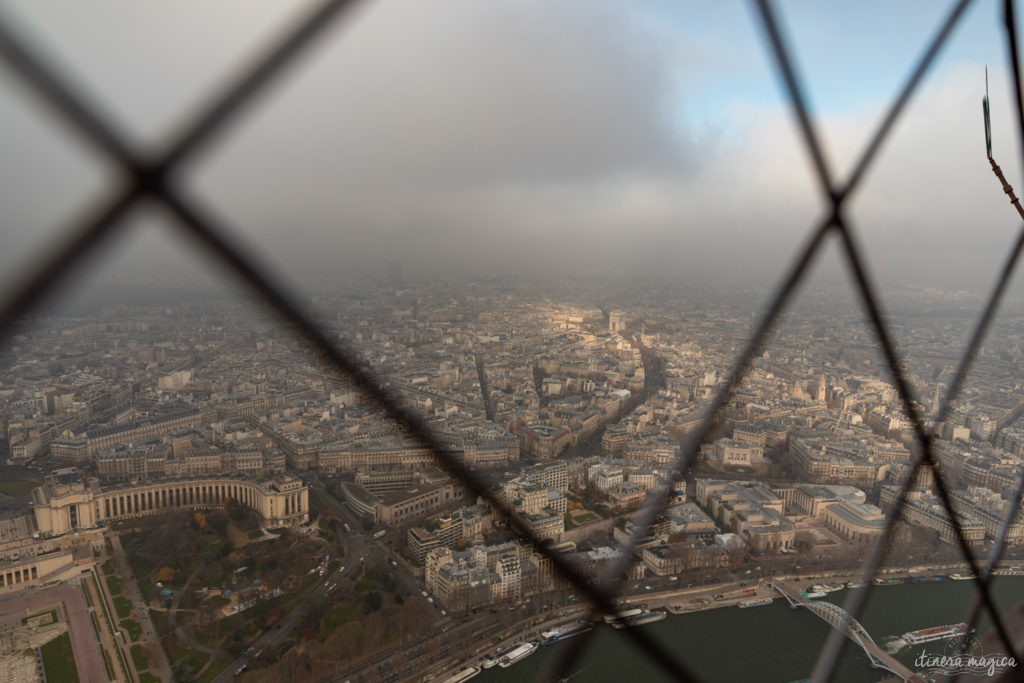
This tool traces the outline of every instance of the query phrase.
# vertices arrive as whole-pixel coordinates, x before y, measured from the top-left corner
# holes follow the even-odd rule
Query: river
[[[783,683],[809,678],[819,652],[832,628],[807,609],[792,608],[780,597],[770,606],[746,609],[729,607],[682,615],[670,615],[663,621],[640,627],[675,652],[681,661],[704,681],[778,681]],[[912,647],[898,639],[903,632],[961,622],[973,601],[974,582],[945,580],[935,583],[871,587],[867,604],[860,621],[877,643],[911,668],[923,649],[934,656],[944,652],[945,640]],[[671,680],[656,665],[649,661],[628,636],[601,623],[591,634],[584,653],[569,680],[606,682]],[[549,669],[570,641],[541,647],[535,654],[507,669],[491,668],[474,680],[484,683],[545,681]],[[864,652],[849,640],[833,680],[848,683],[879,681],[887,672],[872,668]],[[997,607],[1002,613],[1024,600],[1024,577],[995,577],[992,585]],[[828,594],[825,599],[840,605],[850,594],[849,589]],[[979,640],[989,631],[991,621],[983,617],[976,634]]]

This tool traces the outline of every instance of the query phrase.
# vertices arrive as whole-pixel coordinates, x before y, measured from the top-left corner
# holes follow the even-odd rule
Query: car
[[[427,597],[428,595],[429,594],[425,591],[421,591],[421,595],[424,597]]]
[[[652,590],[652,587],[649,585],[645,585],[644,589],[650,591],[648,590]]]

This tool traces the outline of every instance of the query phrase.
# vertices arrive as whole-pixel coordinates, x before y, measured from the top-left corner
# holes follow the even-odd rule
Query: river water
[[[807,609],[789,607],[785,600],[778,597],[771,606],[746,609],[729,607],[682,615],[669,615],[665,620],[641,627],[645,633],[657,639],[678,656],[679,660],[705,681],[778,681],[783,683],[808,678],[831,627]],[[974,597],[974,582],[945,580],[935,583],[870,587],[868,601],[859,621],[877,643],[912,669],[923,649],[932,655],[944,654],[945,640],[911,647],[898,638],[900,633],[963,621]],[[603,624],[596,626],[570,680],[608,682],[670,680],[657,665],[649,661],[628,636]],[[548,679],[551,665],[571,641],[546,646],[508,669],[491,668],[474,680],[484,683],[533,682]],[[879,681],[887,672],[872,668],[865,653],[849,640],[833,680],[852,683]],[[996,577],[991,585],[999,612],[1004,612],[1024,600],[1024,577]],[[836,591],[823,598],[840,606],[850,594],[850,590]],[[975,635],[980,641],[990,628],[991,621],[984,616]]]

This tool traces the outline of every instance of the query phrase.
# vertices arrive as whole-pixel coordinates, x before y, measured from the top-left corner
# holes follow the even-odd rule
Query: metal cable
[[[792,297],[829,233],[837,232],[857,290],[906,413],[913,426],[918,449],[884,533],[870,553],[863,576],[872,577],[880,565],[910,489],[922,463],[931,468],[938,495],[949,514],[961,550],[972,569],[978,569],[953,507],[949,491],[932,453],[933,434],[925,427],[886,324],[880,301],[841,206],[861,179],[971,0],[957,1],[919,60],[841,188],[833,180],[786,41],[767,0],[754,1],[822,192],[829,206],[827,216],[815,227],[764,311],[751,338],[730,369],[727,386],[716,394],[700,427],[685,440],[670,477],[649,496],[635,522],[634,533],[621,555],[594,586],[559,554],[542,545],[534,531],[497,499],[488,481],[459,462],[440,444],[420,415],[402,407],[398,397],[361,365],[353,351],[334,344],[275,276],[207,210],[190,197],[187,201],[178,184],[169,180],[191,156],[208,146],[244,108],[354,1],[326,1],[284,32],[242,76],[193,117],[154,163],[134,150],[72,84],[60,80],[0,19],[0,56],[60,117],[119,167],[126,179],[118,194],[81,218],[62,245],[37,266],[0,308],[0,344],[7,343],[21,317],[37,308],[46,295],[104,241],[112,239],[123,226],[125,214],[142,198],[152,198],[163,204],[188,236],[210,251],[312,345],[331,371],[348,379],[391,418],[404,427],[410,437],[433,452],[436,461],[469,490],[488,501],[591,604],[591,618],[615,610],[616,582],[634,561],[636,546],[667,502],[672,482],[690,473],[701,443],[705,441]],[[936,416],[936,423],[948,414],[1001,300],[1024,245],[1022,230],[970,339]],[[974,622],[983,606],[991,615],[1001,640],[1012,651],[1012,644],[988,592],[991,572],[1005,548],[1006,533],[1021,503],[1022,476],[994,549],[977,577],[978,601],[970,616]],[[639,629],[627,628],[626,633],[669,674],[680,680],[698,680],[672,653]],[[841,629],[831,634],[816,663],[814,680],[827,680],[832,674],[846,640]],[[1015,80],[1018,116],[1024,144],[1024,123],[1012,0],[1005,2],[1008,47]],[[587,642],[587,635],[575,639],[554,668],[561,677],[568,674]],[[867,592],[856,589],[844,605],[850,621],[859,616]]]

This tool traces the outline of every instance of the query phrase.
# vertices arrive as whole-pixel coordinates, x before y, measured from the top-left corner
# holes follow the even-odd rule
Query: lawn
[[[113,664],[109,653],[105,648],[102,651],[108,676],[113,681],[116,677],[114,671]],[[95,617],[95,613],[93,616]]]
[[[97,582],[95,576],[90,576],[94,590],[99,597],[99,601],[104,616],[111,631],[113,631],[113,625],[108,610],[105,599],[103,598]]]
[[[123,620],[130,616],[132,605],[129,599],[119,595],[113,598],[114,605],[118,618]]]
[[[107,576],[106,579],[111,596],[115,596],[121,594],[123,587],[123,582],[118,578],[114,576]]]
[[[211,682],[232,663],[233,659],[225,655],[217,657],[199,679],[200,683],[207,683]]]
[[[209,655],[201,651],[189,649],[183,658],[184,658],[191,668],[193,672],[199,672],[205,665],[209,659]]]
[[[321,623],[320,633],[323,639],[343,624],[351,621],[359,619],[363,612],[359,602],[355,601],[349,601],[342,604],[330,611]]]
[[[123,619],[121,622],[121,626],[128,632],[133,642],[137,641],[141,638],[142,630],[141,625],[137,622],[131,619]]]
[[[41,652],[46,679],[48,683],[67,683],[80,681],[74,661],[69,634],[65,633],[41,647]]]
[[[217,620],[208,626],[201,628],[197,628],[195,632],[195,640],[204,646],[212,648],[216,647],[225,636],[231,633],[252,626],[249,622],[251,614],[241,613],[225,618]]]
[[[14,497],[22,497],[30,495],[33,490],[40,485],[39,481],[27,479],[14,479],[0,482],[0,494],[3,494]]]
[[[147,604],[156,599],[157,595],[157,589],[154,583],[147,579],[142,579],[138,581],[140,589]]]
[[[140,584],[151,584],[150,579],[156,567],[155,561],[149,558],[144,557],[137,553],[128,553],[129,562],[136,579]]]
[[[137,671],[141,672],[149,668],[149,658],[144,648],[140,645],[136,644],[131,647],[131,656]]]
[[[142,672],[139,676],[140,683],[161,683],[160,679],[148,672]]]
[[[88,587],[84,582],[81,586],[85,599],[89,607],[95,607],[92,596],[91,591]]]

